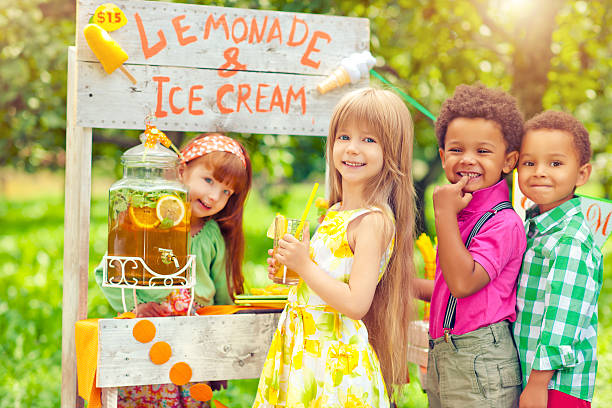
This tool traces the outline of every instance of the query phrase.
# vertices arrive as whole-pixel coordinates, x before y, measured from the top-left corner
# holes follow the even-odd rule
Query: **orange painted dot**
[[[142,343],[150,342],[154,338],[156,331],[154,324],[148,320],[141,320],[134,325],[133,330],[133,335],[136,340]]]
[[[220,402],[216,400],[212,401],[214,402],[215,408],[229,408]]]
[[[175,363],[170,370],[169,376],[172,383],[179,386],[183,385],[188,383],[192,376],[192,371],[189,365],[183,362]]]
[[[209,401],[213,395],[211,387],[207,384],[203,383],[199,383],[191,386],[190,389],[190,394],[193,399],[204,402]]]
[[[172,354],[172,350],[169,344],[165,342],[162,341],[154,343],[150,350],[149,354],[151,361],[155,364],[160,365],[166,363],[170,358]]]

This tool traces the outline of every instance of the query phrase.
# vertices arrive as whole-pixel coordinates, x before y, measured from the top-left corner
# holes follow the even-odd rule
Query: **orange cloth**
[[[101,408],[101,392],[100,388],[96,387],[96,382],[98,343],[98,323],[99,319],[86,319],[77,321],[75,325],[75,337],[77,364],[78,388],[78,393],[83,399],[87,401],[89,408]],[[248,306],[224,305],[213,305],[204,307],[197,310],[197,315],[216,315],[233,314],[240,310],[259,309],[279,309],[272,307]],[[115,318],[122,319],[136,318],[135,314],[131,312],[127,312],[119,315]]]
[[[88,401],[88,408],[101,408],[101,390],[96,385],[97,360],[98,344],[98,323],[99,319],[78,320],[75,325],[75,339],[77,363],[78,393],[84,400]],[[118,319],[127,319],[134,318],[137,316],[132,312],[125,312],[115,317]]]
[[[78,388],[78,393],[83,399],[87,401],[89,408],[97,408],[101,407],[100,389],[96,387],[97,356],[98,348],[98,319],[77,320],[75,327],[75,337],[77,364]]]

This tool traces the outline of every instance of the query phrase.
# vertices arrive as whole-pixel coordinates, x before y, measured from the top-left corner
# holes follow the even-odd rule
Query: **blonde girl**
[[[405,382],[407,375],[407,335],[410,316],[413,242],[415,209],[411,169],[413,134],[412,120],[404,103],[391,91],[364,88],[350,93],[343,97],[333,112],[327,143],[327,159],[330,170],[329,186],[331,207],[311,241],[307,233],[301,242],[290,235],[283,236],[277,256],[268,259],[270,274],[278,261],[300,274],[300,283],[290,290],[288,303],[282,314],[262,371],[254,407],[350,407],[355,406],[388,407],[391,385]]]
[[[190,243],[190,253],[196,255],[196,285],[193,292],[195,309],[212,304],[232,304],[234,295],[243,292],[243,279],[241,268],[244,251],[243,214],[244,204],[251,185],[252,175],[250,159],[244,147],[235,140],[221,134],[214,133],[199,136],[190,142],[182,151],[183,158],[179,170],[179,177],[189,190],[191,238]],[[208,407],[208,404],[193,400],[189,394],[190,383],[180,387],[170,384],[120,387],[118,405],[124,408],[136,407],[143,408],[164,407],[168,408],[191,407]],[[136,290],[139,303],[135,309],[137,317],[174,316],[187,314],[190,297],[189,289],[178,289],[170,292],[161,290]],[[123,311],[121,289],[102,287],[102,263],[95,271],[96,279],[111,306],[118,312]],[[128,309],[133,307],[133,300],[128,296],[126,302]]]

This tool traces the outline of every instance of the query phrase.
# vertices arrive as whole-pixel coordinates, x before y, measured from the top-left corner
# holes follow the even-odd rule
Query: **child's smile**
[[[455,183],[466,176],[470,179],[464,189],[465,192],[472,192],[489,187],[495,184],[501,179],[502,173],[508,173],[513,169],[518,153],[514,152],[506,153],[506,144],[500,127],[496,122],[480,118],[464,118],[460,117],[453,120],[448,127],[444,143],[444,148],[439,150],[445,174],[449,182]]]
[[[191,203],[192,219],[208,217],[215,215],[224,208],[233,191],[230,185],[220,182],[213,177],[212,172],[204,166],[199,165],[186,168],[183,174],[183,181],[189,188],[189,198]]]
[[[468,184],[471,182],[478,181],[475,179],[477,179],[482,176],[482,173],[476,172],[465,171],[461,171],[456,174],[458,174],[460,178],[467,176],[469,179]]]
[[[212,205],[208,205],[204,202],[203,201],[198,199],[198,200],[195,201],[199,204],[200,204],[205,211],[210,211],[210,210],[212,207]]]
[[[349,123],[339,128],[336,135],[333,148],[333,158],[334,166],[341,174],[343,183],[364,183],[381,171],[383,161],[382,148],[375,134],[368,129],[353,123]]]
[[[580,166],[576,150],[573,143],[572,135],[560,130],[539,129],[527,131],[522,143],[518,169],[518,178],[521,191],[530,199],[539,205],[541,214],[571,199],[574,195],[575,187],[584,184],[588,178],[584,172],[584,167],[589,165]]]
[[[361,162],[357,162],[343,161],[343,165],[344,164],[350,167],[361,167],[365,165],[365,163]]]

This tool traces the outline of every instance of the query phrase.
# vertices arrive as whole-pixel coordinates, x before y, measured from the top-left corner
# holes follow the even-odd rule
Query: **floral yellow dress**
[[[294,408],[325,407],[389,407],[389,401],[377,356],[369,342],[367,329],[361,320],[354,320],[336,311],[315,294],[304,282],[300,281],[289,293],[288,303],[282,314],[264,365],[253,408],[278,406]],[[348,283],[353,261],[353,253],[347,240],[347,226],[351,221],[368,212],[381,210],[376,208],[338,211],[338,204],[329,210],[311,241],[310,255],[314,262],[335,279]],[[384,271],[392,250],[392,242],[380,262],[380,277]]]

